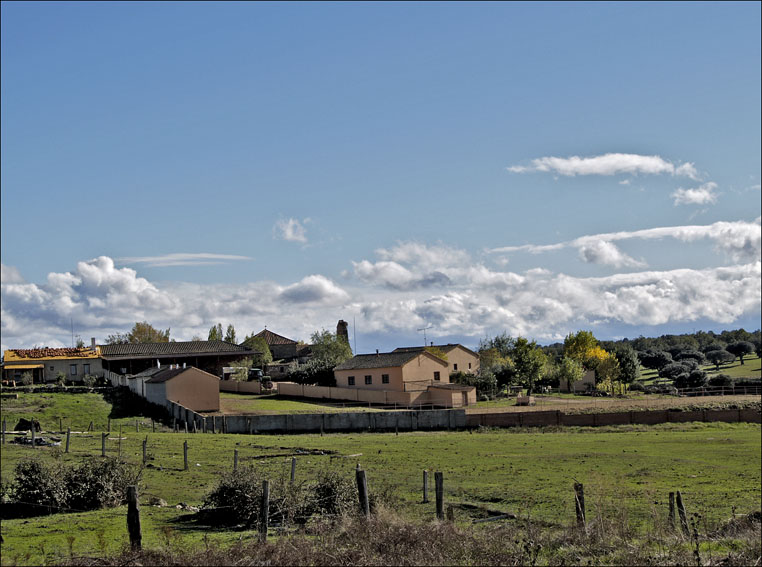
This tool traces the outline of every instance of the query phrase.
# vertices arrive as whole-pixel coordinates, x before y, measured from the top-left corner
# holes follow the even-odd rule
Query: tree
[[[725,349],[716,349],[718,350],[713,350],[706,353],[706,359],[710,362],[716,366],[716,370],[719,371],[720,369],[720,365],[727,362],[732,362],[736,357]]]
[[[248,373],[249,369],[253,367],[253,358],[244,358],[235,363],[235,370],[231,376],[232,379],[239,382],[243,382],[248,381]]]
[[[523,337],[518,337],[512,350],[511,356],[515,369],[515,376],[523,385],[527,387],[527,394],[530,395],[533,391],[535,382],[542,377],[547,361],[546,356],[538,346],[535,341],[530,341]]]
[[[225,342],[236,344],[236,335],[234,327],[231,323],[227,327],[224,339]]]
[[[690,349],[692,350],[685,350],[680,352],[676,355],[675,360],[680,361],[687,359],[691,359],[695,360],[698,364],[702,364],[705,362],[705,358],[704,354],[699,351]]]
[[[570,333],[564,340],[564,356],[575,359],[584,365],[590,351],[598,346],[598,342],[591,331],[585,331],[581,330],[574,334]]]
[[[447,361],[448,359],[447,354],[438,347],[432,345],[430,346],[424,347],[424,350],[429,353],[436,357],[440,358],[442,360]]]
[[[164,331],[158,330],[144,320],[143,322],[137,322],[128,335],[129,343],[136,343],[169,342],[170,330],[169,328]]]
[[[126,333],[116,333],[108,335],[107,340],[106,338],[105,344],[111,345],[120,344],[129,344],[130,340],[129,339],[129,335]]]
[[[221,323],[216,324],[218,325],[214,325],[210,328],[207,341],[223,341],[223,336],[222,327]]]
[[[324,329],[323,330],[314,332],[311,336],[311,348],[313,360],[323,362],[331,365],[331,367],[338,365],[352,357],[352,351],[350,345],[341,337]]]
[[[700,369],[697,368],[686,374],[686,373],[680,374],[674,381],[674,386],[679,389],[692,388],[699,388],[705,386],[707,382],[706,373]]]
[[[467,386],[474,386],[476,389],[477,396],[488,395],[492,395],[496,389],[497,383],[494,375],[490,373],[486,373],[478,375],[458,371],[450,373],[450,382]]]
[[[86,347],[84,342],[80,336],[77,336],[76,344],[76,348],[79,349]]]
[[[478,351],[479,353],[493,349],[494,349],[499,357],[508,357],[515,346],[515,340],[505,332],[491,339],[489,338],[481,339],[479,344]]]
[[[555,374],[560,384],[565,382],[570,391],[573,383],[581,379],[585,373],[581,363],[572,358],[564,356],[555,367]]]
[[[621,345],[616,350],[614,354],[618,363],[620,371],[620,380],[625,383],[630,384],[639,379],[640,375],[640,364],[637,356],[634,350],[628,345]]]
[[[646,350],[648,351],[638,353],[638,356],[642,365],[646,368],[658,371],[665,366],[673,362],[671,355],[667,352],[651,350]]]
[[[252,357],[252,362],[254,367],[258,367],[264,370],[267,364],[271,363],[273,359],[272,354],[264,337],[251,335],[246,337],[242,345],[258,353]]]
[[[744,361],[743,359],[744,355],[751,354],[754,350],[754,346],[751,342],[745,341],[740,341],[729,344],[726,348],[726,350],[739,358],[741,365],[743,365]]]

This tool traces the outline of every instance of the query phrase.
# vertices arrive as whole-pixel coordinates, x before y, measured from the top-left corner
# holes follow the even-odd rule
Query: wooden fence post
[[[94,427],[93,425],[93,421],[92,420],[89,424],[88,429],[89,432],[93,431]]]
[[[184,470],[188,471],[188,446],[187,441],[188,440],[184,441]]]
[[[194,417],[193,424],[193,433],[196,434],[197,432],[197,421]]]
[[[65,453],[69,453],[70,441],[70,436],[71,430],[69,426],[68,428],[67,426],[66,437]]]
[[[235,449],[234,452],[234,463],[233,470],[236,471],[237,471],[239,459],[239,456],[238,449]]]
[[[4,418],[2,422],[2,444],[5,444],[6,442],[6,419]]]
[[[689,535],[689,529],[686,510],[683,502],[681,492],[677,490],[676,495],[676,500],[678,512],[679,517],[682,530],[684,534]]]
[[[140,512],[138,499],[137,486],[128,486],[127,491],[128,505],[127,524],[131,546],[132,550],[141,550],[142,538],[140,520]]]
[[[187,421],[183,420],[185,433],[187,436],[188,432],[188,426]]]
[[[136,433],[139,433],[139,423],[137,419],[135,421]]]
[[[207,423],[206,418],[203,418],[202,425],[202,431],[204,434],[207,433]]]
[[[295,481],[296,463],[296,458],[292,456],[291,465],[291,469],[290,482],[292,485]]]
[[[118,458],[121,459],[121,451],[122,431],[122,426],[120,423],[119,430],[118,449]]]
[[[585,511],[584,488],[582,483],[578,483],[574,482],[575,500],[575,506],[577,526],[585,527]]]
[[[261,542],[266,542],[268,529],[269,515],[269,480],[263,480],[262,487],[262,497],[260,511],[260,515],[259,538]]]
[[[32,449],[36,449],[35,427],[34,423],[34,419],[32,419],[31,434],[31,439]]]
[[[447,521],[452,522],[454,521],[454,509],[452,505],[448,505],[447,510]]]
[[[423,503],[427,503],[429,502],[428,495],[428,471],[424,469],[423,474]]]
[[[106,440],[108,435],[109,434],[104,432],[103,434],[102,432],[102,457],[106,457]]]
[[[145,465],[147,460],[147,446],[148,436],[146,436],[142,443],[142,459],[143,465]]]
[[[435,485],[436,507],[436,513],[437,519],[442,520],[444,519],[444,501],[443,494],[444,496],[443,485],[443,472],[435,472]]]
[[[369,501],[367,485],[367,480],[365,471],[358,468],[356,471],[356,480],[358,491],[358,496],[361,509],[362,512],[366,518],[370,516]]]
[[[668,522],[670,529],[674,530],[675,526],[675,492],[669,492],[669,507]]]
[[[152,417],[151,420],[152,433],[155,433],[155,423]]]
[[[63,433],[62,420],[62,418],[59,418],[59,432],[62,433]]]

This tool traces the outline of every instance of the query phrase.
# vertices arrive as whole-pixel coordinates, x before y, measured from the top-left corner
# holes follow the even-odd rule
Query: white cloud
[[[191,266],[202,265],[216,265],[233,261],[240,261],[253,260],[247,256],[209,253],[172,253],[159,256],[127,257],[117,258],[116,262],[127,265],[134,264],[144,264],[149,267]]]
[[[713,182],[708,182],[696,188],[679,188],[670,195],[673,197],[675,206],[683,204],[693,205],[714,204],[717,200],[717,195],[715,191],[717,184]]]
[[[708,225],[694,225],[654,228],[635,231],[626,231],[583,236],[573,240],[549,245],[529,245],[501,247],[489,250],[489,252],[503,254],[513,252],[527,252],[536,254],[571,247],[580,248],[595,240],[612,241],[635,239],[650,240],[654,239],[671,238],[685,242],[691,242],[703,239],[713,240],[716,249],[726,254],[735,261],[758,261],[762,252],[760,217],[753,222],[739,221],[721,221]]]
[[[301,223],[298,219],[291,218],[277,221],[273,229],[274,237],[288,241],[296,242],[307,243],[306,229],[304,225],[309,222],[309,219],[304,219]]]
[[[3,284],[20,283],[24,283],[24,280],[17,268],[11,266],[7,266],[3,264],[0,264],[0,280]]]
[[[304,278],[300,281],[283,289],[280,294],[280,298],[290,303],[341,303],[349,300],[349,295],[342,289],[330,280],[322,275],[311,275]]]
[[[698,179],[698,173],[692,163],[685,163],[677,166],[671,162],[658,156],[650,156],[634,154],[608,153],[600,156],[586,157],[572,156],[567,158],[555,157],[544,157],[533,159],[530,166],[513,166],[506,168],[513,173],[542,172],[551,172],[565,176],[588,175],[643,174],[668,174]]]
[[[600,239],[590,239],[578,247],[579,255],[582,260],[587,263],[601,264],[616,267],[644,267],[646,263],[638,261],[624,253],[612,243],[608,241]]]

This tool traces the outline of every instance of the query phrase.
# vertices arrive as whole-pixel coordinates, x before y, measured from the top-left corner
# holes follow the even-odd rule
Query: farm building
[[[459,344],[452,344],[436,345],[431,342],[431,348],[439,350],[447,356],[448,373],[455,372],[463,372],[469,374],[477,374],[480,368],[479,361],[479,355],[475,352]],[[427,347],[399,347],[392,352],[419,352],[424,351]]]
[[[192,341],[104,345],[99,347],[104,369],[120,374],[137,374],[151,367],[177,365],[193,366],[215,375],[221,375],[223,367],[232,365],[239,360],[259,354],[249,348],[218,340],[212,341]]]
[[[273,332],[266,328],[253,336],[263,338],[269,347],[273,360],[263,369],[264,373],[272,378],[277,379],[285,377],[289,371],[301,363],[308,361],[312,354],[309,345],[303,344],[291,339]]]
[[[20,382],[25,372],[32,372],[33,383],[51,383],[57,380],[59,373],[65,374],[65,380],[72,382],[81,382],[85,375],[103,377],[103,369],[100,348],[96,344],[93,338],[91,347],[71,348],[49,348],[11,349],[4,351],[2,370],[2,380]]]
[[[143,384],[146,398],[149,402],[164,406],[168,400],[179,404],[194,411],[218,411],[220,407],[219,386],[219,378],[213,375],[193,367],[182,368],[174,367],[168,367],[155,372]]]

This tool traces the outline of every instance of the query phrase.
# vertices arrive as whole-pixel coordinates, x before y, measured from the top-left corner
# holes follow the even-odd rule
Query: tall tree
[[[210,328],[207,340],[211,341],[218,340],[220,341],[223,340],[223,335],[221,322],[216,325],[214,325]]]
[[[555,374],[559,381],[559,384],[565,383],[570,391],[571,390],[572,384],[582,378],[584,374],[584,369],[581,363],[572,358],[563,356],[557,364],[555,368]]]
[[[169,342],[170,330],[169,328],[164,331],[156,329],[146,321],[141,322],[137,322],[128,335],[129,343],[136,343]]]
[[[722,349],[716,349],[706,353],[706,359],[710,362],[716,366],[716,371],[720,371],[720,365],[727,362],[731,362],[735,360],[735,356],[726,350]]]
[[[564,340],[564,356],[574,359],[580,362],[584,365],[588,357],[588,353],[593,349],[598,346],[598,342],[591,331],[580,330],[575,334],[570,333]]]
[[[754,346],[751,342],[745,341],[740,341],[729,344],[726,348],[726,350],[739,358],[741,365],[743,365],[744,361],[743,359],[744,355],[751,354],[754,350]]]
[[[272,354],[264,337],[252,335],[245,338],[242,345],[258,353],[252,357],[252,362],[255,367],[258,367],[264,370],[267,364],[269,364],[273,359]]]
[[[629,384],[637,380],[640,376],[640,366],[638,358],[634,350],[627,345],[620,345],[615,352],[616,359],[619,365],[620,373],[620,380],[625,383]]]
[[[514,364],[516,377],[521,383],[527,387],[528,395],[533,392],[535,382],[542,378],[547,361],[546,356],[538,346],[535,341],[530,341],[523,337],[519,336],[515,341],[511,354],[511,358]]]
[[[236,344],[236,335],[234,327],[231,323],[227,327],[224,339],[225,342]]]
[[[350,345],[344,340],[335,334],[323,329],[324,330],[314,332],[311,336],[311,348],[313,360],[319,362],[335,366],[352,357],[352,351]]]

